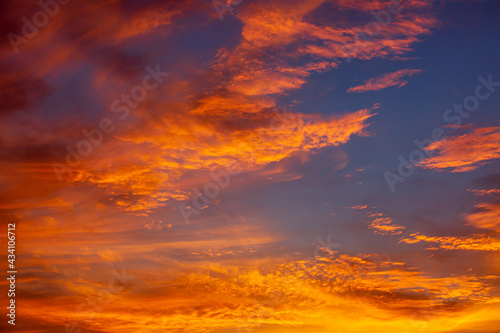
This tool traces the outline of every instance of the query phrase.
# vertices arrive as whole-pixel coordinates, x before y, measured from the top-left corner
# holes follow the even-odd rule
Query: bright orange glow
[[[384,89],[384,88],[396,86],[397,87],[401,87],[407,84],[408,82],[401,79],[406,76],[411,76],[416,74],[421,73],[421,70],[415,69],[405,69],[392,73],[388,73],[366,81],[362,85],[354,87],[349,88],[347,92],[356,92],[358,93],[370,91],[375,91]]]

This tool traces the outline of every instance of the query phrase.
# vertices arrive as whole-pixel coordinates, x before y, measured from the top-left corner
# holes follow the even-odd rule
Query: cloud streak
[[[484,178],[489,190],[478,190],[473,204],[460,197],[455,206],[421,208],[430,197],[419,189],[412,198],[387,198],[378,186],[383,159],[375,145],[388,139],[403,142],[401,137],[387,137],[382,129],[399,124],[387,114],[376,115],[385,100],[361,99],[338,88],[358,76],[357,69],[375,65],[381,75],[349,90],[357,92],[404,86],[420,69],[406,69],[386,74],[399,63],[421,55],[414,48],[442,24],[434,1],[414,0],[402,2],[402,10],[365,41],[358,32],[376,19],[372,11],[386,11],[391,1],[308,0],[243,1],[220,21],[211,1],[70,1],[16,55],[6,37],[0,43],[0,226],[16,222],[19,244],[18,318],[20,331],[63,331],[70,321],[83,331],[96,333],[129,331],[210,333],[252,329],[257,333],[284,332],[398,332],[408,330],[434,332],[480,331],[498,319],[498,207],[496,178]],[[482,127],[429,146],[429,157],[422,162],[427,174],[443,176],[440,170],[464,171],[498,159],[498,127]],[[103,117],[111,119],[116,127],[60,181],[51,164],[66,161],[69,148],[88,138],[83,131],[98,128]],[[239,169],[188,225],[177,207],[193,203],[202,189],[230,166]],[[22,17],[40,9],[38,2],[1,2],[1,32],[22,31]],[[148,65],[170,74],[135,107],[129,98],[144,81]],[[133,279],[119,294],[106,295],[111,278],[123,267]],[[320,238],[329,233],[335,236],[335,252]],[[412,185],[433,192],[440,186],[426,187],[426,177]],[[454,196],[474,196],[453,183]]]
[[[453,172],[465,172],[474,170],[491,161],[500,158],[500,127],[483,127],[471,130],[470,132],[459,136],[450,137],[440,141],[435,142],[426,147],[427,151],[432,152],[432,156],[420,162],[419,166],[427,169],[444,170],[449,170]]]
[[[390,73],[386,73],[366,81],[361,85],[349,88],[346,92],[353,93],[361,93],[371,91],[378,91],[386,88],[393,87],[397,87],[399,88],[404,86],[409,82],[403,78],[414,75],[419,74],[423,71],[422,70],[416,69],[405,69]]]

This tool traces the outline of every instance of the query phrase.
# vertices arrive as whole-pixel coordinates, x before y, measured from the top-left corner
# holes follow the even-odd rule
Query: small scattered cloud
[[[369,223],[369,228],[373,230],[375,234],[386,235],[397,235],[401,234],[405,227],[393,223],[393,220],[389,217],[388,217],[381,213],[371,213],[367,216],[374,219]]]

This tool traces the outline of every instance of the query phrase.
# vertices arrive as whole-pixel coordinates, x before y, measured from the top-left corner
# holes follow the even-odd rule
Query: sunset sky
[[[282,333],[443,333],[500,332],[500,0],[209,0],[161,1],[151,0],[9,0],[0,3],[0,209],[3,276],[7,276],[7,224],[16,224],[16,326],[7,323],[8,281],[2,278],[2,332],[101,333],[105,332]]]

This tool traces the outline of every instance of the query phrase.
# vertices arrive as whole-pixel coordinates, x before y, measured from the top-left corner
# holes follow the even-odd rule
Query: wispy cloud
[[[347,91],[350,92],[360,93],[370,91],[376,91],[395,86],[399,88],[406,85],[409,82],[403,78],[408,76],[412,76],[418,74],[423,71],[419,69],[405,69],[394,72],[383,74],[374,78],[370,79],[366,81],[361,85],[349,88]]]
[[[474,170],[491,161],[500,158],[500,127],[483,127],[474,129],[464,135],[450,137],[440,141],[435,142],[426,147],[427,151],[432,152],[432,156],[422,161],[418,164],[421,167],[429,169],[445,170],[449,170],[453,172],[464,172]]]
[[[481,203],[476,205],[477,212],[466,215],[466,218],[470,225],[472,225],[478,228],[490,229],[495,231],[500,232],[500,204]]]
[[[7,37],[0,40],[0,224],[15,223],[22,277],[18,282],[18,330],[66,332],[64,325],[73,321],[83,332],[162,331],[204,333],[253,329],[256,333],[293,332],[401,332],[413,329],[431,333],[477,331],[498,318],[498,284],[493,275],[498,267],[489,264],[499,250],[499,201],[485,196],[498,194],[498,185],[476,192],[480,201],[454,214],[475,233],[416,230],[410,211],[419,207],[415,199],[395,208],[391,199],[374,209],[384,198],[377,189],[379,164],[372,144],[383,135],[375,131],[393,123],[391,117],[375,117],[380,104],[370,100],[345,103],[353,96],[337,89],[337,79],[361,63],[398,61],[399,65],[419,54],[408,54],[441,24],[434,0],[402,0],[402,10],[365,41],[358,31],[379,20],[393,1],[377,0],[172,1],[71,0],[15,54]],[[466,171],[498,158],[499,128],[488,127],[432,144],[421,166],[434,170]],[[90,138],[82,131],[96,128],[104,117],[111,119],[117,128],[59,180],[51,163],[66,161],[70,149]],[[192,203],[216,175],[235,165],[240,171],[187,226],[177,208],[179,203]],[[22,33],[23,20],[52,0],[32,1],[2,1],[2,31]],[[423,70],[405,69],[373,78],[348,92],[372,91],[406,85],[409,77]],[[128,97],[141,91],[146,67],[158,64],[170,74],[134,108]],[[119,294],[106,293],[113,270],[121,270],[122,264],[135,279]],[[321,241],[317,247],[327,257],[317,257],[310,243],[327,231],[346,244],[332,250]],[[474,272],[456,264],[464,252],[474,257]],[[111,105],[117,98],[130,113],[124,121]],[[213,4],[233,6],[221,23]],[[445,252],[447,256],[436,266],[436,256]],[[423,248],[433,249],[432,255],[421,256]],[[485,93],[496,87],[493,83],[480,89]],[[89,312],[78,311],[83,299]]]

